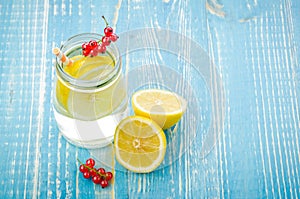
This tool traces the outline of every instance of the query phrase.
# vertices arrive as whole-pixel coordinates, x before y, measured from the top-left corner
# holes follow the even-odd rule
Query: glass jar
[[[55,65],[56,69],[56,83],[54,89],[53,101],[54,115],[60,132],[70,143],[87,148],[98,148],[108,145],[113,139],[115,129],[117,125],[127,114],[127,94],[125,81],[122,74],[122,67],[121,58],[117,46],[112,42],[107,48],[105,53],[100,53],[96,56],[92,57],[84,57],[82,54],[82,44],[91,40],[100,40],[103,36],[93,33],[83,33],[70,38],[60,47],[60,51],[72,61],[72,65],[65,65],[57,56]]]

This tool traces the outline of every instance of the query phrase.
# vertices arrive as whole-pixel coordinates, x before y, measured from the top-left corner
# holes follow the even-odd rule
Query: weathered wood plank
[[[0,160],[0,198],[7,198],[248,198],[299,198],[300,139],[299,88],[300,2],[293,0],[276,0],[271,8],[255,19],[240,23],[221,19],[211,14],[205,7],[205,0],[199,1],[170,0],[144,1],[138,0],[128,1],[116,0],[104,2],[75,0],[33,1],[22,1],[6,1],[0,3],[0,134]],[[217,85],[214,81],[206,82],[205,74],[190,65],[193,50],[189,42],[182,39],[175,41],[183,50],[176,53],[163,49],[157,37],[157,32],[149,30],[142,39],[135,42],[145,46],[154,46],[154,49],[142,49],[131,52],[125,49],[123,57],[124,71],[130,77],[138,72],[144,74],[139,77],[145,80],[165,78],[165,69],[169,67],[172,85],[165,81],[158,85],[154,83],[146,84],[141,83],[140,87],[155,86],[173,88],[191,97],[189,110],[177,132],[182,133],[170,147],[174,147],[159,170],[149,174],[137,174],[126,171],[105,150],[97,151],[103,162],[98,162],[98,166],[112,167],[115,177],[113,185],[104,190],[79,175],[77,158],[84,159],[97,153],[70,145],[59,133],[52,112],[52,92],[55,74],[51,49],[72,35],[84,32],[101,32],[104,24],[101,18],[102,14],[111,21],[111,25],[122,35],[129,34],[131,30],[150,28],[169,30],[191,39],[205,50],[217,68],[216,73],[221,76],[226,100],[224,105],[225,117],[224,128],[213,150],[204,159],[202,147],[212,120],[213,104],[211,98],[218,105],[220,98],[213,94],[210,85]],[[191,90],[187,89],[177,77],[181,77],[191,86]],[[184,132],[187,128],[195,131]]]

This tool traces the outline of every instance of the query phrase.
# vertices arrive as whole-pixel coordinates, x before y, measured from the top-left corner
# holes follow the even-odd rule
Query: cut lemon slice
[[[96,92],[88,92],[84,90],[79,90],[72,88],[72,89],[58,80],[56,88],[56,93],[58,101],[70,116],[78,119],[87,121],[94,120],[111,113],[121,104],[123,100],[126,96],[126,90],[123,78],[119,75],[112,81],[110,81],[107,85],[100,89]],[[79,55],[71,58],[74,63],[70,66],[65,66],[64,71],[75,79],[82,80],[98,80],[105,79],[115,68],[113,59],[108,56],[104,56],[86,57]]]
[[[166,149],[166,138],[164,133],[160,127],[152,120],[143,117],[137,116],[129,116],[121,121],[117,127],[114,137],[114,142],[116,157],[117,161],[123,166],[129,170],[134,172],[141,173],[146,173],[150,172],[154,170],[160,165],[164,158]]]
[[[168,129],[174,125],[179,121],[183,114],[186,108],[187,103],[185,99],[173,92],[163,90],[155,89],[151,89],[147,90],[140,90],[133,94],[132,99],[132,106],[134,111],[136,115],[143,116],[151,119],[155,121],[158,125],[164,129]]]

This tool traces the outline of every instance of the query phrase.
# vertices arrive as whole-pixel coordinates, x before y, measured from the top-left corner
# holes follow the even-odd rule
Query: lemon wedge
[[[128,170],[139,173],[146,173],[150,172],[154,170],[160,165],[164,158],[166,150],[166,137],[163,131],[154,121],[147,118],[142,117],[138,116],[129,116],[122,120],[117,127],[115,132],[114,139],[115,152],[117,161]]]
[[[132,99],[132,106],[135,114],[141,116],[149,118],[155,121],[161,128],[166,129],[170,128],[178,122],[181,118],[186,109],[187,103],[185,99],[173,92],[157,89],[148,89],[146,90],[140,90],[133,94]]]

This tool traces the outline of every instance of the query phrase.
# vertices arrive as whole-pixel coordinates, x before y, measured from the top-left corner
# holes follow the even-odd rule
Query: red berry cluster
[[[84,178],[88,179],[92,178],[92,181],[96,184],[100,184],[102,188],[104,188],[108,186],[108,182],[113,178],[113,174],[110,172],[106,172],[104,168],[97,168],[99,169],[94,168],[95,164],[95,160],[91,158],[90,158],[88,159],[87,159],[85,164],[84,164],[78,160],[80,163],[79,171],[82,173]]]
[[[92,40],[83,44],[82,45],[82,52],[84,56],[97,56],[99,52],[100,53],[105,53],[106,49],[106,47],[110,45],[111,42],[116,42],[119,37],[113,32],[113,28],[109,26],[107,21],[103,15],[102,17],[106,23],[106,27],[104,29],[104,35],[101,40],[98,41]]]
[[[97,56],[100,51],[98,42],[94,40],[90,40],[92,41],[86,42],[83,44],[82,45],[82,52],[84,56]],[[104,50],[103,52],[105,52]]]

